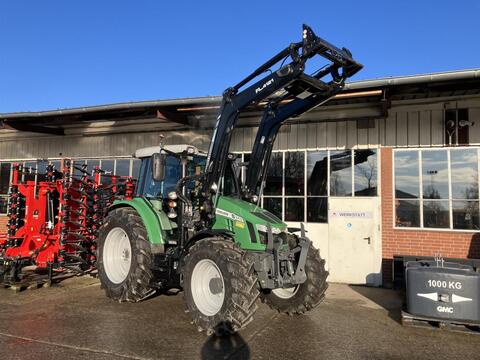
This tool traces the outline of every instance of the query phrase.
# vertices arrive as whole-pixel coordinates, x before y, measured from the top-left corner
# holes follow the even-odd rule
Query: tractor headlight
[[[172,209],[177,207],[177,202],[176,202],[172,200],[171,200],[169,201],[168,202],[168,206],[171,210]]]
[[[177,214],[175,210],[173,209],[175,208],[170,208],[169,212],[167,213],[167,217],[170,219],[175,219],[177,216]]]
[[[175,191],[171,191],[173,192],[169,192],[167,195],[167,198],[170,200],[176,200],[178,197],[177,193]]]

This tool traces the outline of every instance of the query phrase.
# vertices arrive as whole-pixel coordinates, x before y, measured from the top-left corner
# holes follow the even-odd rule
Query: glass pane
[[[436,150],[434,151],[422,151],[422,166],[423,188],[423,199],[448,199],[449,195],[448,182],[448,173],[447,150]]]
[[[87,169],[90,175],[92,174],[95,168],[95,167],[100,166],[100,161],[98,160],[87,160]]]
[[[74,175],[77,176],[82,176],[82,172],[76,168],[82,168],[82,165],[86,163],[87,161],[84,159],[76,159],[73,161],[74,167],[75,165],[74,171]]]
[[[307,200],[307,221],[311,222],[328,223],[328,197],[309,197]]]
[[[285,195],[304,195],[304,166],[305,168],[304,152],[287,152],[285,155]]]
[[[285,207],[285,221],[304,221],[304,198],[286,198],[285,200],[286,202]]]
[[[37,179],[39,180],[37,181],[45,181],[46,179],[46,175],[45,177],[46,172],[46,168],[48,164],[48,161],[46,160],[39,160],[37,164],[38,175]]]
[[[235,179],[236,175],[233,171],[232,167],[228,166],[225,170],[225,171],[223,179],[223,185],[221,191],[224,196],[236,196],[238,192],[237,192]]]
[[[141,162],[141,160],[137,159],[133,159],[132,170],[132,176],[133,178],[138,179],[140,170]]]
[[[61,171],[61,164],[60,160],[53,160],[49,162],[54,166],[54,168],[55,170],[59,172]]]
[[[354,178],[355,196],[377,196],[377,155],[376,150],[372,150],[354,150]]]
[[[2,214],[6,214],[7,212],[8,197],[4,196],[1,196],[0,199],[0,213]],[[3,232],[5,231],[2,227],[1,231]]]
[[[449,212],[448,201],[424,201],[423,206],[423,213],[424,227],[437,228],[449,228]]]
[[[476,230],[480,229],[479,222],[479,201],[452,201],[453,215],[453,229],[469,229]]]
[[[164,197],[170,192],[175,191],[177,182],[179,181],[182,175],[182,169],[180,165],[180,160],[173,156],[167,156],[166,161],[165,174],[165,178],[163,182],[163,189],[162,193]]]
[[[129,176],[130,172],[130,159],[118,159],[120,160],[116,160],[116,164],[115,173],[116,175],[125,176]]]
[[[162,194],[162,182],[154,180],[152,176],[152,164],[151,158],[144,158],[143,163],[144,163],[143,172],[143,178],[144,184],[142,184],[143,189],[143,195],[148,198],[159,198]]]
[[[327,196],[328,163],[328,157],[327,151],[320,151],[316,152],[307,152],[307,195],[320,195]]]
[[[1,163],[0,166],[0,194],[7,194],[9,189],[10,181],[11,164],[9,163]]]
[[[102,160],[101,163],[101,169],[107,174],[113,174],[114,170],[114,160]],[[104,184],[110,184],[111,182],[111,178],[107,176],[101,176],[101,183]],[[90,166],[90,162],[89,160],[89,164]]]
[[[246,153],[244,154],[243,155],[243,161],[244,163],[248,163],[250,161],[251,153]],[[242,168],[242,181],[244,184],[246,177],[246,172],[248,165],[243,167]],[[273,158],[273,153],[272,156]]]
[[[396,214],[395,225],[398,227],[420,227],[420,209],[418,200],[396,200]]]
[[[352,182],[351,151],[330,151],[330,196],[352,196]]]
[[[452,199],[478,199],[478,166],[477,149],[457,149],[450,152],[451,168],[452,194]]]
[[[394,154],[395,178],[395,196],[398,198],[419,198],[419,182],[418,159],[418,151],[395,151]]]
[[[278,217],[278,218],[282,219],[282,199],[280,198],[274,198],[264,197],[263,200],[263,208],[267,210]]]
[[[37,165],[36,162],[25,162],[24,167],[24,173],[25,171],[24,179],[25,181],[30,180],[35,180],[35,174]]]
[[[272,153],[268,171],[267,174],[265,187],[264,192],[265,195],[282,195],[282,153]]]

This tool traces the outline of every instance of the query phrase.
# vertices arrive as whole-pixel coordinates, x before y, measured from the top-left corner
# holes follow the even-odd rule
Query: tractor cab
[[[190,145],[184,144],[180,145],[154,146],[140,149],[135,152],[135,157],[141,159],[141,166],[138,180],[135,191],[135,196],[144,198],[150,202],[156,210],[166,210],[167,216],[173,221],[177,216],[176,209],[176,202],[170,202],[167,200],[176,200],[176,186],[179,180],[184,177],[202,173],[205,165],[206,154],[195,147]]]
[[[140,149],[135,152],[135,157],[141,159],[141,165],[139,177],[134,195],[144,197],[148,199],[166,199],[169,193],[175,191],[176,184],[183,177],[202,173],[205,163],[206,155],[194,146],[188,145],[172,145],[163,147],[155,146]]]
[[[136,150],[135,157],[142,159],[140,173],[136,188],[135,195],[148,201],[154,209],[167,215],[174,230],[172,236],[177,236],[178,218],[177,200],[179,196],[177,185],[180,180],[187,177],[192,178],[182,187],[184,196],[193,202],[198,199],[197,188],[194,178],[204,173],[206,154],[191,145],[173,145],[164,147],[155,146]],[[215,201],[216,208],[213,229],[218,230],[227,230],[234,234],[238,241],[245,248],[252,250],[264,250],[267,244],[267,228],[271,227],[275,234],[286,232],[286,224],[272,213],[251,202],[243,200],[240,168],[236,154],[228,154],[228,164],[216,190]]]

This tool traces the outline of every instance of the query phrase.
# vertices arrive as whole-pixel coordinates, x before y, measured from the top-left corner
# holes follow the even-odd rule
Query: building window
[[[50,163],[54,165],[57,170],[60,170],[61,162],[59,159],[49,159],[47,160],[20,160],[9,162],[0,162],[0,214],[6,214],[8,199],[8,192],[11,180],[11,171],[12,163],[19,163],[23,165],[27,173],[23,175],[23,181],[35,181],[45,181],[46,166]],[[83,164],[87,164],[87,170],[91,174],[96,166],[100,166],[107,171],[115,171],[115,174],[137,178],[141,162],[139,159],[123,158],[111,159],[73,159],[74,167],[74,175],[79,176],[83,175],[80,170]],[[110,178],[104,177],[102,180],[103,183],[110,183]]]
[[[449,146],[454,145],[469,145],[469,128],[474,124],[469,119],[468,109],[462,108],[464,109],[447,109],[444,116],[445,122],[445,145]]]
[[[141,162],[141,160],[139,159],[132,159],[132,166],[131,175],[133,178],[138,179],[139,177]]]
[[[352,192],[352,155],[350,150],[345,151],[330,151],[330,196],[351,196]]]
[[[263,191],[263,207],[285,221],[328,223],[328,196],[354,197],[371,196],[377,196],[377,149],[363,149],[361,150],[345,150],[339,151],[317,150],[295,151],[282,151],[272,153],[271,159]],[[250,154],[243,154],[243,161],[247,162]],[[243,171],[243,179],[245,179],[245,171]]]
[[[328,222],[328,151],[307,151],[307,222],[315,222],[324,223]]]
[[[131,159],[119,159],[115,161],[115,174],[121,176],[130,176]]]
[[[0,165],[0,213],[4,215],[7,211],[8,195],[11,173],[11,163],[5,162],[1,162]]]
[[[263,202],[263,207],[280,218],[283,219],[283,197],[282,199],[283,191],[283,153],[272,153],[270,162],[265,181],[263,195],[264,193]],[[244,162],[250,160],[250,154],[244,154]]]
[[[355,196],[377,196],[377,152],[373,149],[369,149],[367,150],[354,150],[354,188]]]
[[[284,181],[285,199],[285,221],[293,221],[304,222],[304,215],[305,199],[304,195],[305,187],[305,152],[286,152],[285,155]]]
[[[451,148],[453,149],[394,150],[395,214],[395,227],[411,227],[466,230],[480,230],[479,222],[478,159],[478,148]]]

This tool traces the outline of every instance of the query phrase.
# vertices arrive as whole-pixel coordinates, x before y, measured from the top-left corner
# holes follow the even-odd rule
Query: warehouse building
[[[326,259],[331,281],[388,286],[393,282],[393,259],[440,255],[447,258],[466,259],[480,259],[479,180],[480,158],[480,70],[459,71],[351,82],[344,91],[326,104],[286,123],[278,135],[262,202],[265,207],[292,225],[304,222],[311,238]],[[158,144],[160,134],[165,144],[191,144],[207,150],[220,100],[219,96],[116,104],[40,112],[0,114],[0,225],[4,228],[11,164],[17,162],[43,170],[48,161],[56,162],[63,157],[70,157],[91,167],[99,165],[104,169],[123,175],[137,176],[139,164],[131,155],[136,149]],[[230,148],[247,163],[262,108],[252,107],[242,114]]]

